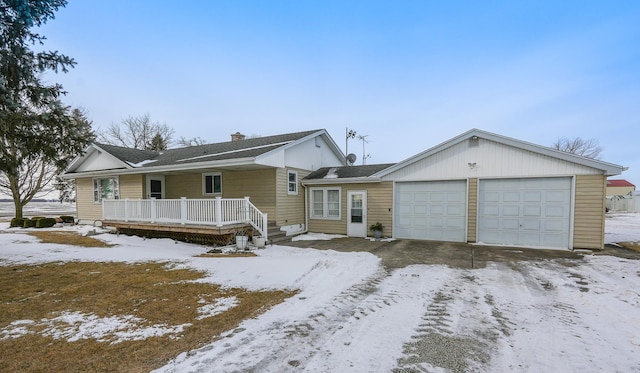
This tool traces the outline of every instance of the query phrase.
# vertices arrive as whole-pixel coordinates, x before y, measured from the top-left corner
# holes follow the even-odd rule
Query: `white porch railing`
[[[225,199],[218,197],[211,199],[188,199],[184,197],[180,199],[103,199],[102,203],[104,220],[113,221],[180,224],[185,225],[207,225],[221,227],[244,224],[250,224],[267,240],[267,214],[260,211],[250,202],[248,197],[237,199]]]

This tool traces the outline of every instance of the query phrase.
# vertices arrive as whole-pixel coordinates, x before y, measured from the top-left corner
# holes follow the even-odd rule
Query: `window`
[[[341,188],[313,188],[311,191],[311,201],[310,205],[311,211],[311,218],[318,219],[332,219],[339,220],[341,217]]]
[[[108,178],[94,178],[93,181],[94,203],[101,203],[103,199],[119,199],[119,179],[116,177],[110,177]]]
[[[298,193],[298,176],[297,172],[293,171],[288,171],[288,194],[291,195],[297,195]]]
[[[222,190],[221,173],[208,173],[203,175],[203,195],[208,195],[221,194]]]

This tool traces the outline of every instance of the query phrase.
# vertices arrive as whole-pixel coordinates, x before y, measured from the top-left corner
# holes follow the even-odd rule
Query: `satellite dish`
[[[346,159],[349,165],[353,165],[356,161],[357,157],[354,153],[351,153],[347,155]]]

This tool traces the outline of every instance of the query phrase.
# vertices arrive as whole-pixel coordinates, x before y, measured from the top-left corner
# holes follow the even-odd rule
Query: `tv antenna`
[[[365,165],[366,165],[366,159],[371,158],[370,154],[367,154],[365,151],[365,144],[369,142],[365,139],[370,135],[359,135],[356,137],[362,141],[363,150],[362,148],[362,152],[363,155],[362,160],[362,164]]]

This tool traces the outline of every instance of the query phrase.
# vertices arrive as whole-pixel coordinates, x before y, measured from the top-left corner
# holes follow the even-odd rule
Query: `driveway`
[[[287,242],[280,244],[289,246],[346,252],[360,251],[369,252],[381,258],[382,263],[387,270],[402,268],[415,264],[433,264],[446,265],[452,268],[468,269],[485,268],[488,262],[500,262],[515,263],[523,261],[537,261],[553,259],[580,259],[585,255],[610,255],[630,259],[640,259],[640,253],[622,248],[608,245],[602,251],[578,250],[573,251],[565,250],[554,250],[513,247],[477,245],[462,243],[431,241],[409,240],[404,239],[388,241],[381,240],[377,241],[359,238],[338,238],[330,240],[308,240]]]

